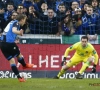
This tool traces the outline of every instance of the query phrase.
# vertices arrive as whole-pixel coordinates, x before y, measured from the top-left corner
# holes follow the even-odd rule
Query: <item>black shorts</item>
[[[19,55],[20,53],[20,51],[17,45],[15,44],[17,43],[13,43],[1,42],[1,46],[0,44],[1,48],[1,50],[6,59],[9,60],[12,58],[13,58]]]

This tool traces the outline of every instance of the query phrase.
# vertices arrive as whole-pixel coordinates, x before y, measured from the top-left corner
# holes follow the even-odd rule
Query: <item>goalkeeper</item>
[[[83,66],[82,67],[76,76],[76,79],[82,79],[83,77],[81,74],[88,68],[90,64],[94,61],[94,64],[92,69],[92,73],[95,73],[96,72],[96,68],[98,61],[98,55],[96,51],[93,46],[89,43],[88,42],[88,37],[86,36],[82,36],[81,39],[81,41],[76,43],[68,48],[66,50],[64,56],[64,58],[61,64],[63,66],[61,70],[60,71],[57,76],[53,77],[56,79],[59,79],[60,77],[61,76],[71,67],[74,65],[76,65],[80,63],[80,62],[84,62]],[[66,58],[71,50],[72,52],[73,50],[77,50],[76,51],[74,55],[66,65],[64,65],[66,61]]]

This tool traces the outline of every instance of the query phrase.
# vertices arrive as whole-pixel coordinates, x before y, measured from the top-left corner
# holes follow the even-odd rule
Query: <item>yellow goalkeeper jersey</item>
[[[70,51],[76,50],[75,55],[77,55],[82,57],[86,57],[93,56],[95,57],[95,61],[94,62],[97,66],[98,60],[98,55],[96,51],[92,45],[93,44],[87,43],[87,46],[86,47],[82,47],[82,46],[81,42],[78,42],[76,43],[68,48],[67,48],[65,52],[64,57],[68,57],[66,56],[68,55]]]

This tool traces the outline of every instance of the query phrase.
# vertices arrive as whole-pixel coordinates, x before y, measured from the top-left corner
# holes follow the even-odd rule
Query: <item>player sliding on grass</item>
[[[58,74],[58,75],[53,78],[58,79],[59,79],[61,75],[62,76],[65,72],[66,71],[71,67],[74,65],[76,65],[80,63],[80,62],[84,62],[84,64],[76,76],[76,79],[82,79],[83,78],[81,74],[88,68],[92,61],[93,62],[94,60],[94,66],[93,64],[92,72],[95,73],[96,71],[96,66],[98,62],[98,55],[96,51],[93,46],[89,43],[88,42],[88,37],[86,36],[82,36],[81,39],[81,41],[76,43],[73,45],[66,49],[63,60],[61,64],[63,66],[61,70]],[[66,58],[71,50],[72,52],[73,50],[77,50],[76,51],[74,55],[66,65],[63,64],[66,62]]]
[[[19,63],[21,63],[24,69],[27,68],[32,68],[33,66],[33,64],[31,64],[25,63],[24,59],[21,53],[20,52],[20,51],[18,47],[15,42],[16,38],[17,35],[21,35],[22,37],[23,33],[23,32],[22,28],[20,31],[20,26],[23,26],[25,24],[26,20],[27,17],[24,15],[23,14],[19,14],[16,19],[16,20],[11,21],[6,27],[4,30],[4,31],[1,37],[1,50],[3,54],[9,62],[12,70],[17,77],[20,82],[25,82],[25,79],[22,77],[20,75],[15,63],[15,59],[13,58],[17,57]]]

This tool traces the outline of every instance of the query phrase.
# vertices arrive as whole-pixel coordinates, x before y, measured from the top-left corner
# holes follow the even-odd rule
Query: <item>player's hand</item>
[[[23,32],[24,32],[21,28],[20,33],[20,35],[23,36]]]
[[[62,61],[61,64],[62,67],[66,62],[67,61]]]
[[[20,40],[15,40],[16,45],[17,44],[20,43]]]
[[[66,57],[64,57],[62,63],[61,61],[61,66],[63,66],[66,62]]]
[[[96,65],[93,65],[92,72],[93,73],[97,72],[96,71]]]

